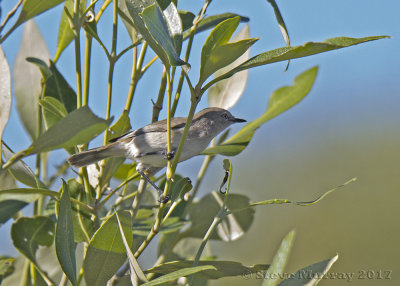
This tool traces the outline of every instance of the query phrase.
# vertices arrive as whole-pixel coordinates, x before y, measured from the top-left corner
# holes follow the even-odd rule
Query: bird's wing
[[[108,142],[125,141],[129,141],[133,138],[141,135],[146,133],[157,132],[166,132],[167,130],[167,119],[159,121],[147,125],[143,127],[133,131],[130,131],[118,137],[112,139]],[[171,119],[171,129],[182,128],[184,127],[186,122],[186,118],[182,117],[176,117]]]

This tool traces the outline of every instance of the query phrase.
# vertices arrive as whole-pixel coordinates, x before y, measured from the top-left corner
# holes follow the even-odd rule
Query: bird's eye
[[[223,113],[222,116],[224,119],[228,120],[229,118],[228,114],[227,113]]]

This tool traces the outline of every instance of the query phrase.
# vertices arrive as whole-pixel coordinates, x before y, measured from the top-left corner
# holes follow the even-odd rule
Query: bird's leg
[[[176,150],[173,150],[170,152],[165,151],[164,154],[164,158],[168,160],[168,161],[172,160],[175,156]]]
[[[152,181],[150,179],[143,171],[138,171],[138,172],[142,177],[143,178],[158,191],[159,195],[159,202],[162,203],[166,204],[169,200],[171,198],[167,195],[165,198],[163,195],[163,190],[162,190]]]

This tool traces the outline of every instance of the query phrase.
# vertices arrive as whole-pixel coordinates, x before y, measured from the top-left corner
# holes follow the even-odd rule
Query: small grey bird
[[[71,156],[67,159],[70,164],[75,167],[82,167],[110,157],[125,157],[134,160],[137,164],[136,169],[141,176],[159,190],[157,186],[146,176],[145,172],[155,168],[161,168],[166,166],[168,161],[172,159],[177,151],[187,118],[181,117],[176,117],[171,119],[171,153],[167,153],[167,120],[158,121],[147,125],[134,131],[131,131],[117,138],[110,140],[110,144],[78,153]],[[213,107],[204,109],[194,115],[179,161],[183,161],[199,154],[206,148],[212,139],[225,129],[234,123],[243,122],[247,120],[236,118],[228,111],[220,108]]]

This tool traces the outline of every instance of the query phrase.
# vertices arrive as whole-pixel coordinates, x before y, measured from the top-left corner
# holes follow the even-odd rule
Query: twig
[[[13,9],[11,10],[10,11],[6,16],[5,20],[3,22],[0,27],[0,35],[2,31],[8,22],[15,14],[18,9],[22,4],[23,0],[19,0],[19,1]]]

